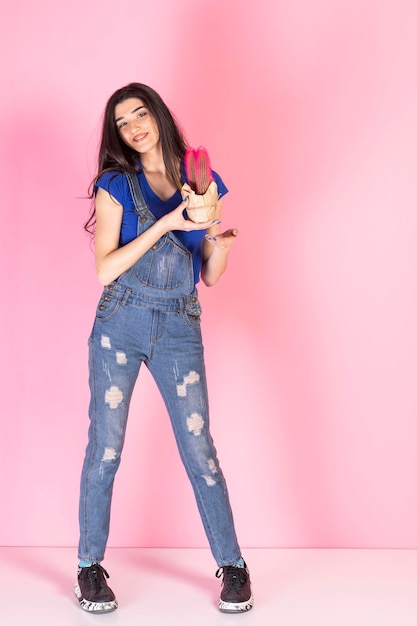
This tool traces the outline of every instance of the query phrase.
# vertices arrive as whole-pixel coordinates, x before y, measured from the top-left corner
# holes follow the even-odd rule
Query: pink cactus
[[[200,147],[194,150],[193,148],[188,149],[185,155],[185,167],[187,180],[189,185],[194,192],[199,195],[205,194],[210,184],[214,179],[212,174],[209,156],[207,151],[204,147]]]

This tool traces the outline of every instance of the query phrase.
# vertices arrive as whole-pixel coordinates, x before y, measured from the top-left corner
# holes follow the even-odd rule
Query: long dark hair
[[[114,92],[106,104],[103,119],[101,141],[98,158],[98,171],[89,188],[89,198],[94,200],[94,184],[105,171],[113,171],[117,173],[141,171],[138,153],[125,144],[121,138],[115,122],[114,112],[117,105],[129,98],[139,98],[147,108],[157,125],[159,134],[163,157],[167,173],[173,184],[180,190],[181,183],[179,163],[184,157],[187,147],[187,143],[181,130],[174,116],[157,92],[148,86],[140,83],[131,83]],[[84,227],[87,232],[94,233],[95,217],[95,207],[93,203],[91,214]]]

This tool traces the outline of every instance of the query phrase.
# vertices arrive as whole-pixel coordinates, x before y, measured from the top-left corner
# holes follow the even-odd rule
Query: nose
[[[140,120],[135,118],[136,119],[126,120],[125,127],[125,132],[132,135],[133,134],[138,132],[138,131],[141,127],[141,122]]]
[[[136,119],[130,123],[130,132],[133,133],[137,132],[141,127],[141,124],[139,119]]]

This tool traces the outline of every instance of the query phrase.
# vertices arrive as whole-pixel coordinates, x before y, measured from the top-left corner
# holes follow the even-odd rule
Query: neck
[[[160,149],[144,154],[140,156],[141,165],[145,173],[157,172],[165,174],[166,170],[165,165],[163,158],[162,152]]]

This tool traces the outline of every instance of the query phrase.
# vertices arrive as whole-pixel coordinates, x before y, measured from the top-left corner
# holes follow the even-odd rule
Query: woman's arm
[[[209,228],[213,221],[197,224],[183,218],[183,210],[187,207],[188,198],[175,209],[155,222],[152,226],[126,245],[119,247],[119,242],[123,211],[123,207],[103,189],[99,188],[96,197],[95,206],[96,212],[95,249],[96,271],[99,281],[104,285],[111,282],[127,270],[149,250],[163,235],[172,230],[184,230],[189,231]]]
[[[202,280],[206,286],[214,286],[225,271],[227,267],[227,261],[230,250],[238,234],[238,229],[230,229],[221,234],[219,223],[208,228],[205,241],[203,243],[203,260],[201,272],[201,276]],[[223,201],[222,199],[217,202],[215,217],[216,221],[220,220],[223,206]]]

